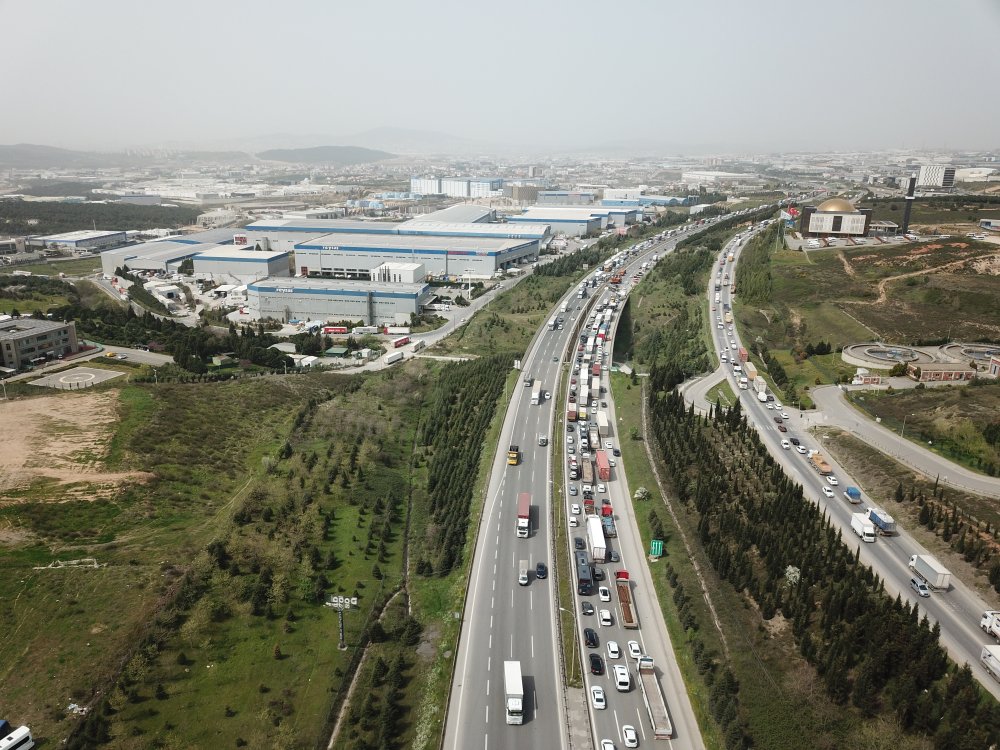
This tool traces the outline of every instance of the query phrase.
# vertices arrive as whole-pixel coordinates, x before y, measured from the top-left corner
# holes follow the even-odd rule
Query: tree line
[[[996,702],[976,685],[968,666],[951,666],[939,642],[939,629],[907,601],[888,596],[878,575],[859,562],[857,542],[846,543],[819,508],[803,496],[801,487],[790,480],[767,451],[737,404],[731,409],[716,408],[708,418],[697,415],[674,389],[678,375],[675,365],[651,370],[649,401],[652,431],[678,501],[698,514],[698,538],[718,576],[753,599],[766,621],[780,614],[789,621],[799,652],[815,669],[831,702],[851,707],[865,718],[891,713],[905,731],[930,738],[935,748],[985,748],[1000,741],[1000,712]]]
[[[83,227],[109,231],[146,230],[160,228],[176,228],[193,224],[200,212],[198,208],[165,206],[146,206],[121,203],[57,203],[16,200],[3,201],[3,233],[11,235],[45,235],[79,230]]]

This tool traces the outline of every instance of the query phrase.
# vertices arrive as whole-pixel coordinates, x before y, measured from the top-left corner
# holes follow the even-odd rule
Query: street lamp
[[[572,659],[572,666],[573,674],[570,675],[571,678],[575,677],[575,671],[577,667],[576,657],[577,639],[575,628],[574,627],[572,637],[573,647],[571,659]],[[574,614],[563,607],[558,607],[559,610],[572,616]]]
[[[904,415],[904,418],[900,434],[901,440],[904,436],[906,421],[907,417],[915,415],[915,413],[912,413]]]

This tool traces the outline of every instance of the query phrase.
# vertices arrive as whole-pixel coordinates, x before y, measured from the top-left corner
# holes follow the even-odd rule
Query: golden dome
[[[823,202],[817,206],[817,212],[855,213],[855,207],[848,201],[841,198],[833,198]]]

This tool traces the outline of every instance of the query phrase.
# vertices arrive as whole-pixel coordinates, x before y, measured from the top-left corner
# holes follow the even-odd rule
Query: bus
[[[592,576],[592,568],[589,562],[581,562],[577,561],[578,589],[578,594],[582,596],[589,596],[592,592],[593,579]]]
[[[392,341],[393,348],[399,348],[406,345],[410,342],[410,336],[403,336]]]

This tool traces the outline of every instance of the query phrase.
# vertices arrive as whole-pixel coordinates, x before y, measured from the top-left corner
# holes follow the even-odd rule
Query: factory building
[[[14,318],[3,316],[8,319],[0,320],[0,365],[7,370],[19,370],[32,365],[78,352],[79,348],[74,321],[62,322],[24,317]]]
[[[245,284],[269,277],[288,277],[290,273],[290,253],[281,251],[259,251],[250,246],[224,246],[218,245],[193,256],[193,268],[195,277],[225,283]]]
[[[297,275],[333,278],[368,278],[371,270],[389,261],[423,263],[429,275],[436,277],[459,277],[490,278],[499,270],[517,263],[538,259],[539,241],[531,239],[514,240],[490,237],[452,237],[408,235],[385,236],[338,232],[307,240],[295,246],[295,266]]]
[[[502,190],[503,181],[499,178],[484,178],[450,177],[439,178],[433,177],[411,177],[410,192],[423,195],[443,195],[462,198],[488,197],[496,195]]]
[[[537,194],[537,204],[547,206],[577,206],[588,205],[596,203],[599,197],[596,191],[547,190],[539,190]]]
[[[508,222],[513,223],[524,222],[549,225],[552,234],[563,234],[569,236],[584,236],[600,232],[613,226],[622,227],[636,222],[640,210],[634,207],[598,206],[541,206],[537,205],[527,209],[521,215],[508,217]]]
[[[805,237],[831,237],[866,236],[869,230],[872,216],[871,209],[856,209],[849,201],[839,198],[832,198],[816,206],[804,206],[800,218],[800,232]]]
[[[419,314],[434,296],[429,284],[418,283],[378,284],[367,280],[363,281],[305,278],[294,278],[286,280],[267,280],[247,284],[248,309],[254,318],[271,318],[285,322],[295,319],[318,320],[357,320],[366,325],[409,324],[411,314]]]
[[[489,207],[472,204],[457,204],[452,206],[415,217],[410,222],[471,223],[487,223],[495,220],[495,211]]]
[[[108,248],[118,247],[127,241],[126,231],[82,230],[52,235],[29,237],[26,245],[33,247],[64,247],[79,250],[99,251]]]
[[[233,244],[233,229],[216,229],[188,235],[169,237],[136,245],[103,252],[101,256],[103,275],[113,276],[118,268],[140,271],[174,272],[183,261],[220,244]]]

